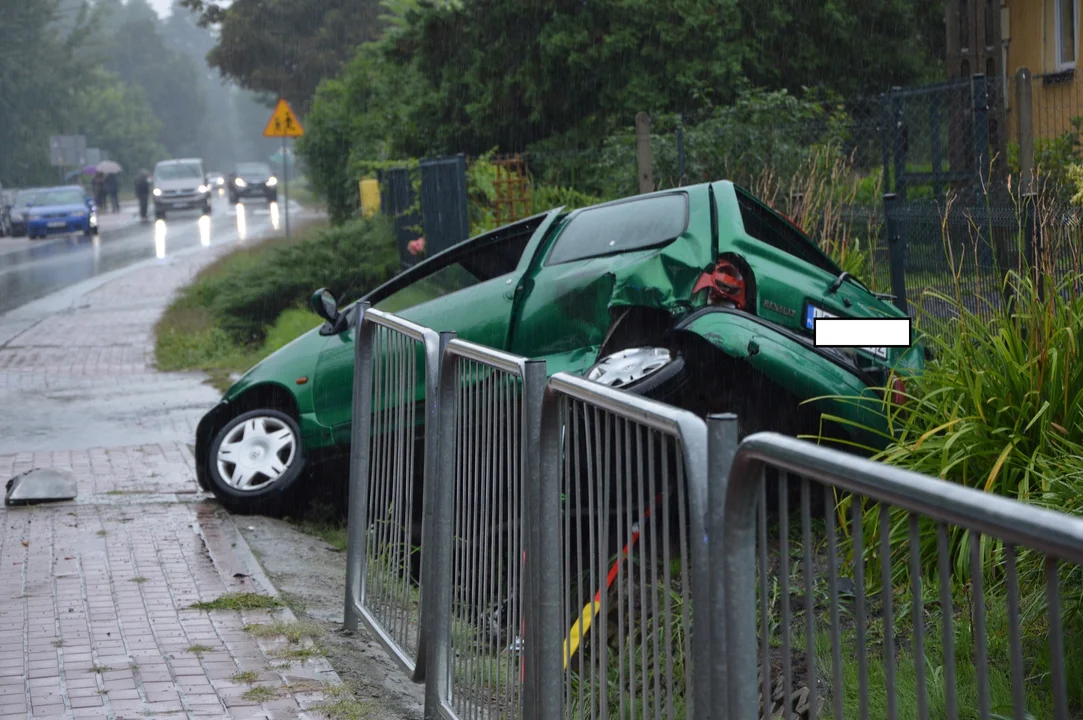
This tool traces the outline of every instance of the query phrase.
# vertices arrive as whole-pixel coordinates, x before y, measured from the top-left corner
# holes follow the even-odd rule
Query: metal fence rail
[[[714,667],[716,683],[728,698],[728,718],[744,720],[756,717],[956,717],[976,710],[977,717],[1069,717],[1069,696],[1078,707],[1081,689],[1068,684],[1066,647],[1077,664],[1081,638],[1064,634],[1080,631],[1080,567],[1083,563],[1083,520],[770,433],[751,436],[737,446],[733,417],[709,419],[712,470],[730,467],[728,484],[712,487],[712,541],[721,549],[722,571],[713,575],[715,638],[727,651]],[[789,510],[799,504],[799,520]]]
[[[519,717],[523,710],[525,677],[523,627],[533,616],[525,566],[528,527],[537,526],[531,514],[536,507],[527,497],[536,477],[540,396],[545,384],[545,364],[455,339],[448,340],[442,358],[438,422],[440,427],[440,466],[433,517],[433,612],[432,675],[426,701],[428,717],[463,718]]]
[[[434,415],[439,377],[440,337],[436,332],[361,304],[355,311],[355,355],[349,502],[345,626],[356,631],[359,619],[366,625],[415,682],[424,680],[426,630],[423,626],[423,579],[429,576],[417,551],[424,543],[421,537],[425,507],[422,501],[434,481],[436,438],[433,426],[424,420]],[[423,415],[418,412],[419,400],[424,404]]]
[[[541,558],[542,576],[559,568],[558,581],[540,584],[541,594],[560,593],[559,666],[553,668],[551,655],[542,656],[538,692],[547,704],[540,717],[690,717],[692,707],[710,708],[709,684],[693,682],[693,667],[707,667],[709,632],[693,633],[693,595],[705,598],[707,571],[704,512],[707,498],[705,424],[693,414],[559,372],[550,379],[543,408],[542,508],[560,507],[556,518],[539,526],[541,548],[559,550],[560,556]]]

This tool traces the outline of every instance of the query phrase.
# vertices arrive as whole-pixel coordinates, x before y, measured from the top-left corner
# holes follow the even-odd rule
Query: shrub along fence
[[[721,717],[954,717],[965,707],[983,719],[999,715],[1069,718],[1083,711],[1083,598],[1078,590],[1083,564],[1083,520],[765,432],[738,442],[734,415],[706,419],[559,372],[547,380],[545,364],[462,341],[361,305],[353,315],[357,332],[346,605],[346,627],[368,626],[415,681],[426,683],[426,718]]]

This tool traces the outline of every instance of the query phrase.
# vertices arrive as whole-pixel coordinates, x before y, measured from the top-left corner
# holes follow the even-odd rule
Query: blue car
[[[27,236],[31,239],[43,238],[49,235],[80,233],[87,237],[98,232],[98,225],[96,208],[81,186],[65,186],[36,190],[29,206],[25,208]]]

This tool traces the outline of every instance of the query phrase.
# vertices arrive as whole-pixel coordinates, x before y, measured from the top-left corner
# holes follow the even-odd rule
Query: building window
[[[1078,0],[1055,0],[1056,12],[1055,18],[1056,26],[1056,52],[1058,70],[1063,70],[1074,68],[1076,64],[1077,46]]]

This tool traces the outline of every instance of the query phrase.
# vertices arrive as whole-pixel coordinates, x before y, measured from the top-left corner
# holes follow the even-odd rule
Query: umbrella
[[[99,163],[96,169],[105,174],[116,174],[122,172],[122,167],[114,161],[110,160],[106,160]]]

